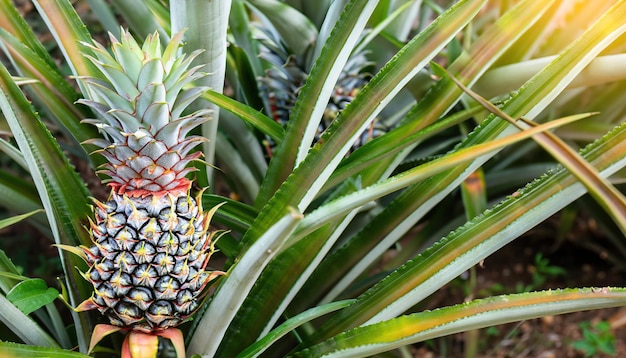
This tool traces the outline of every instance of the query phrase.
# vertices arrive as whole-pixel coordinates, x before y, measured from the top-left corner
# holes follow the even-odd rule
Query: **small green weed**
[[[536,253],[534,265],[532,268],[532,283],[524,286],[521,282],[516,287],[517,292],[527,292],[539,289],[543,287],[547,280],[561,276],[565,276],[567,272],[564,268],[555,265],[551,265],[548,258],[543,257],[542,253]]]
[[[599,353],[604,353],[615,357],[615,343],[616,339],[611,330],[610,324],[604,320],[593,325],[588,320],[579,324],[579,326],[582,330],[583,338],[572,343],[572,347],[585,354],[585,358],[595,356]]]

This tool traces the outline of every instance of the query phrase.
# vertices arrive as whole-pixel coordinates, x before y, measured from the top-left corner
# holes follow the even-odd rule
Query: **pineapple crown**
[[[86,119],[82,122],[93,124],[104,134],[104,138],[92,139],[86,142],[102,148],[98,152],[108,160],[99,172],[111,178],[105,182],[117,192],[131,196],[162,195],[187,191],[191,183],[185,176],[196,168],[187,165],[201,156],[200,152],[190,153],[191,149],[207,139],[197,136],[187,136],[191,130],[208,120],[209,110],[203,109],[187,115],[182,115],[186,108],[208,88],[198,86],[185,89],[186,85],[207,74],[198,71],[201,66],[191,67],[191,63],[200,51],[195,51],[188,56],[179,53],[183,32],[174,35],[168,45],[162,50],[158,33],[148,36],[141,47],[128,31],[122,31],[121,42],[110,34],[112,55],[99,43],[83,43],[92,53],[84,55],[101,71],[102,77],[78,77],[84,85],[87,99],[77,101],[92,108],[98,115],[98,119]]]

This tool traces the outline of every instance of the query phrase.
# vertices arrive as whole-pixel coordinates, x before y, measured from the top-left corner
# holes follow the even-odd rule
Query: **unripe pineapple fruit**
[[[261,31],[267,36],[260,41],[260,57],[268,63],[270,67],[265,72],[265,76],[259,79],[259,88],[261,93],[266,99],[269,105],[269,113],[274,120],[284,127],[287,123],[300,91],[308,76],[304,59],[291,52],[278,37],[276,32],[265,29]],[[366,52],[362,51],[351,56],[340,74],[325,110],[317,131],[314,141],[318,141],[322,133],[348,104],[352,102],[360,90],[367,84],[371,76],[367,70],[373,64],[366,58]],[[351,152],[374,138],[384,134],[387,130],[383,123],[374,120],[371,126],[359,136],[351,148]],[[275,144],[268,138],[268,153],[271,157]]]
[[[141,47],[129,33],[124,33],[120,42],[111,35],[112,55],[99,44],[86,44],[95,56],[87,56],[99,69],[104,76],[80,78],[88,93],[81,103],[92,107],[100,118],[84,120],[100,128],[106,139],[94,139],[89,142],[101,147],[99,151],[107,160],[100,172],[109,177],[107,183],[112,189],[109,199],[104,203],[95,200],[94,210],[95,218],[91,221],[90,234],[95,246],[83,249],[89,268],[83,276],[94,286],[94,295],[79,306],[78,310],[98,309],[115,326],[142,332],[158,332],[179,325],[196,310],[207,283],[219,273],[207,271],[207,265],[213,251],[214,232],[209,230],[209,223],[214,210],[203,212],[199,198],[190,197],[191,181],[185,176],[194,169],[188,164],[201,156],[200,152],[190,153],[192,149],[206,139],[188,135],[191,130],[208,119],[206,110],[182,115],[187,106],[202,94],[205,88],[184,89],[185,85],[202,76],[197,67],[189,68],[195,54],[188,57],[178,54],[182,33],[174,36],[163,52],[157,34],[150,36]]]

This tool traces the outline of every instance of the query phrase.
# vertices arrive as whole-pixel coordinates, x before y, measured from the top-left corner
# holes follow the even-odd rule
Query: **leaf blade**
[[[27,315],[44,306],[54,301],[58,297],[59,293],[56,289],[47,286],[45,282],[41,279],[30,279],[19,283],[15,286],[7,293],[6,298],[25,314]]]
[[[371,325],[357,328],[339,335],[317,345],[293,355],[295,357],[364,357],[394,349],[406,345],[445,335],[517,321],[584,310],[620,306],[626,304],[626,288],[596,288],[553,290],[493,297],[469,302],[432,311],[427,311],[397,318]]]

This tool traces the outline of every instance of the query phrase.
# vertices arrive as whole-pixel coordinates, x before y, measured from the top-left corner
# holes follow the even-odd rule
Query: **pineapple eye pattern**
[[[192,235],[187,235],[189,223],[183,219],[179,225],[170,225],[170,220],[159,220],[163,212],[175,208],[173,215],[186,215],[197,208],[196,199],[179,198],[175,200],[172,196],[163,196],[149,212],[158,212],[146,215],[142,224],[130,220],[138,205],[153,204],[153,200],[142,199],[131,201],[125,196],[114,196],[108,203],[97,205],[97,220],[93,225],[92,232],[96,245],[89,249],[92,265],[85,276],[96,288],[90,302],[103,314],[109,316],[112,324],[144,331],[158,330],[178,325],[194,312],[199,296],[208,282],[209,275],[203,274],[210,257],[203,215],[197,216],[193,226]],[[177,205],[176,201],[185,200],[185,205]],[[114,227],[107,227],[107,223],[113,223]],[[97,230],[103,226],[106,230]],[[110,216],[116,216],[114,221]]]

